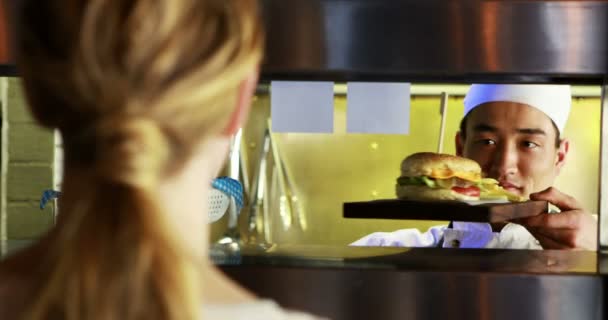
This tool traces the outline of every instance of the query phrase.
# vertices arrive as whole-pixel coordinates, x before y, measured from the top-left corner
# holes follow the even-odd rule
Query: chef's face
[[[490,102],[477,107],[468,114],[465,121],[464,131],[456,135],[456,144],[457,154],[477,161],[481,166],[485,176],[497,179],[502,187],[513,193],[526,197],[531,193],[541,191],[553,185],[555,179],[563,166],[568,149],[568,141],[559,139],[558,132],[550,118],[542,112],[525,104],[510,102]]]

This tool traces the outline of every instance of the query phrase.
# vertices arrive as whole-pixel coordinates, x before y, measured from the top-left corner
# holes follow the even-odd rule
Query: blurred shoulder
[[[35,244],[0,259],[0,319],[18,319],[22,313],[27,307],[27,303],[31,302],[31,294],[36,286],[40,268],[41,268],[40,257],[40,251],[45,247]]]

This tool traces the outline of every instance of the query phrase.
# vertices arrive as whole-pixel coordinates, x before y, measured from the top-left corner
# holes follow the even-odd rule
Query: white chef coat
[[[517,224],[509,223],[499,232],[493,232],[490,224],[486,223],[456,222],[452,222],[452,229],[445,225],[431,227],[428,231],[423,233],[416,229],[404,229],[391,232],[376,232],[366,236],[352,243],[351,246],[386,246],[409,247],[437,247],[443,237],[443,247],[452,248],[497,248],[520,249],[542,249],[539,242],[522,226]]]

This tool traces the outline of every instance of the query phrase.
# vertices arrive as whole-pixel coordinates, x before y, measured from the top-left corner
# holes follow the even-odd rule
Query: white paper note
[[[334,82],[295,81],[271,81],[271,108],[272,132],[294,132],[317,133],[333,133],[334,95],[333,90]]]
[[[356,133],[397,134],[409,134],[410,110],[410,83],[383,83],[349,82],[347,85],[347,132]]]

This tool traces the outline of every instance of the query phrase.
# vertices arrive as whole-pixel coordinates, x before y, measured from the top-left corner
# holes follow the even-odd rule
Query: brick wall
[[[4,189],[2,193],[3,238],[10,240],[23,240],[37,238],[51,227],[53,223],[53,205],[48,205],[43,211],[39,207],[39,202],[43,191],[54,187],[53,165],[55,160],[55,136],[53,131],[39,127],[31,117],[27,109],[19,78],[1,78],[2,86],[5,91],[3,95],[3,132],[2,137]]]

